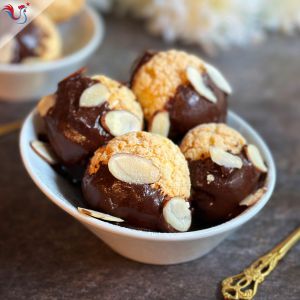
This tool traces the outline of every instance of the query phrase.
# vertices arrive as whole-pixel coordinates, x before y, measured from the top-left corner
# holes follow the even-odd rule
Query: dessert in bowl
[[[92,8],[85,6],[80,13],[71,19],[55,28],[53,22],[45,16],[41,16],[31,23],[10,43],[0,51],[1,55],[0,64],[0,99],[7,101],[28,101],[37,100],[43,96],[48,94],[54,92],[58,81],[85,65],[90,56],[95,52],[102,40],[104,33],[104,26],[101,18]],[[33,43],[33,36],[40,36],[40,38]]]
[[[37,110],[33,111],[24,123],[21,135],[20,144],[23,161],[30,175],[43,192],[54,202],[81,222],[117,252],[129,258],[146,263],[161,264],[170,264],[188,261],[201,256],[210,251],[230,233],[258,213],[270,198],[275,184],[275,166],[269,150],[261,138],[247,123],[230,111],[228,118],[228,124],[216,123],[214,119],[202,122],[201,117],[196,125],[185,134],[184,139],[178,142],[178,138],[182,131],[175,133],[173,141],[168,138],[168,131],[163,130],[157,133],[143,131],[143,115],[145,108],[137,93],[122,84],[107,84],[115,81],[103,75],[88,77],[80,73],[75,73],[60,83],[57,92],[41,100]],[[188,76],[181,76],[186,85],[190,79],[190,89],[199,94],[193,101],[211,101],[205,98],[210,96],[202,85],[198,91],[194,86],[198,84],[199,75],[195,81]],[[81,82],[82,78],[89,83],[78,93],[69,93],[66,81]],[[107,139],[98,141],[98,147],[87,148],[91,136],[89,131],[95,131],[95,127]],[[179,73],[198,68],[189,62]],[[70,154],[85,154],[72,161],[64,159]],[[79,166],[83,170],[75,179],[73,169]],[[60,98],[62,94],[65,98],[62,109]],[[158,129],[165,126],[156,120]],[[65,112],[57,119],[60,110]],[[74,185],[70,182],[82,184]],[[47,133],[41,137],[41,133]]]

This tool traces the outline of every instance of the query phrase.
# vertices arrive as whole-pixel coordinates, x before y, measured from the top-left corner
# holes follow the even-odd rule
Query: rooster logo
[[[20,5],[18,6],[19,12],[17,15],[17,11],[16,13],[15,8],[10,4],[4,6],[2,10],[3,11],[7,13],[11,19],[15,21],[18,24],[25,24],[27,21],[27,17],[26,13],[27,11],[27,7],[31,5],[29,4],[31,3],[27,2],[26,5]]]

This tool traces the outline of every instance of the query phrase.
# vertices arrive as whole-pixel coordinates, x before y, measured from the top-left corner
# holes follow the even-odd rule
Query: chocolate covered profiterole
[[[125,225],[139,229],[163,232],[187,231],[191,224],[191,212],[189,208],[190,184],[189,172],[186,160],[176,145],[165,137],[145,132],[132,132],[113,139],[106,145],[97,150],[90,162],[82,182],[82,188],[85,200],[91,208],[124,220]]]
[[[83,70],[80,70],[60,82],[56,93],[42,98],[38,105],[38,110],[45,122],[47,135],[52,148],[62,164],[69,167],[80,164],[84,166],[87,159],[92,156],[95,150],[106,143],[114,137],[124,134],[128,132],[141,130],[143,125],[143,114],[140,106],[136,99],[135,95],[124,85],[103,75],[88,77],[83,74]]]
[[[192,191],[191,199],[194,210],[196,223],[205,223],[211,225],[222,223],[236,216],[245,210],[249,206],[254,204],[263,195],[264,191],[263,187],[266,175],[267,168],[256,146],[248,144],[242,135],[235,130],[224,124],[219,124],[212,123],[200,125],[189,131],[182,141],[180,148],[188,162],[191,177]]]
[[[62,49],[62,44],[60,35],[54,23],[45,15],[40,15],[30,23],[3,47],[0,50],[0,63],[29,63],[41,61],[45,61],[57,59],[61,55]]]
[[[146,52],[138,62],[133,72],[131,80],[131,86],[142,106],[145,117],[148,123],[148,131],[166,136],[176,141],[180,140],[188,130],[202,123],[215,122],[225,122],[227,113],[227,95],[231,93],[231,88],[228,83],[219,71],[196,56],[181,51],[173,50],[162,52]]]

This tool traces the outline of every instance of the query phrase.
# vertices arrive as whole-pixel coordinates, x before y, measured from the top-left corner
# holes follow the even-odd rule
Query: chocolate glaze
[[[135,60],[131,69],[131,76],[130,83],[130,87],[132,87],[135,76],[139,69],[145,64],[151,60],[157,52],[156,51],[148,50],[147,50],[139,57]]]
[[[154,189],[150,184],[130,184],[116,179],[109,171],[107,165],[101,165],[97,173],[90,175],[86,172],[82,182],[82,190],[86,201],[91,208],[123,219],[127,222],[123,225],[144,230],[159,231],[172,231],[163,219],[162,214],[163,205],[167,198],[160,189]]]
[[[243,162],[243,167],[240,169],[225,168],[216,164],[209,158],[202,160],[188,161],[191,177],[192,189],[191,200],[194,213],[194,227],[205,224],[216,225],[229,220],[238,215],[246,209],[246,206],[240,206],[239,203],[250,194],[254,192],[259,188],[263,186],[266,175],[262,173],[254,167],[247,157],[244,149],[239,156]],[[210,183],[207,182],[207,174],[212,174],[215,179]]]
[[[226,121],[227,111],[227,95],[218,88],[207,74],[203,74],[204,80],[206,84],[213,92],[218,99],[217,103],[212,103],[200,95],[190,83],[179,85],[174,95],[166,104],[165,108],[170,114],[171,127],[170,130],[169,137],[178,143],[190,129],[200,124],[213,122],[217,123]],[[133,69],[131,79],[131,87],[132,87],[136,74],[141,67],[148,62],[158,52],[150,51],[146,51],[135,63]]]
[[[54,170],[57,173],[66,179],[72,184],[75,185],[80,186],[88,161],[86,160],[80,162],[80,163],[75,165],[65,166],[63,164],[59,163],[53,164],[55,165],[50,165]],[[38,136],[38,140],[45,143],[49,143],[49,140],[47,134],[43,133],[39,133]]]
[[[40,49],[42,45],[42,41],[46,36],[45,32],[43,32],[41,28],[33,21],[24,28],[21,32],[16,35],[15,39],[16,43],[16,47],[14,51],[14,56],[12,62],[13,63],[19,63],[26,58],[31,57],[37,57],[39,56],[38,49]]]
[[[82,75],[82,70],[73,74],[59,83],[56,95],[56,105],[50,109],[44,118],[48,137],[51,145],[63,165],[68,166],[72,166],[88,159],[94,152],[98,148],[114,137],[104,129],[100,122],[101,116],[110,111],[106,102],[98,107],[79,107],[79,99],[84,90],[98,82]],[[70,136],[75,136],[75,142],[73,137],[71,140]]]
[[[174,95],[167,104],[165,109],[169,110],[171,125],[169,136],[172,140],[178,141],[192,128],[200,124],[213,122],[217,123],[226,121],[227,111],[227,95],[219,89],[205,73],[204,78],[207,85],[213,92],[218,100],[216,104],[209,101],[196,92],[192,85],[188,83],[179,86]]]

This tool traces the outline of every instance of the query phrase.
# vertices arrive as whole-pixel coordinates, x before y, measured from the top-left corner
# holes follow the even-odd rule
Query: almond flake
[[[251,144],[246,147],[246,153],[248,158],[253,164],[257,169],[264,173],[268,171],[267,167],[264,162],[259,150],[255,145],[254,145]]]
[[[161,135],[167,137],[169,133],[170,127],[170,122],[169,113],[166,111],[161,111],[163,112],[159,112],[153,117],[150,128],[149,129],[150,132]]]
[[[191,214],[189,202],[182,198],[178,197],[175,197],[168,200],[163,209],[163,215],[166,222],[176,230],[181,232],[185,232],[186,231],[190,228],[192,219]]]
[[[49,164],[52,165],[56,164],[57,162],[57,158],[52,149],[50,145],[50,144],[35,140],[30,143],[31,148],[45,161]]]
[[[142,122],[137,116],[130,112],[125,110],[114,110],[109,112],[102,117],[101,122],[105,129],[106,129],[114,136],[119,136],[130,132],[139,131],[142,129]]]
[[[244,199],[238,204],[241,206],[248,206],[248,207],[253,205],[259,201],[266,191],[267,189],[264,187],[259,189],[253,194],[251,194]]]
[[[237,156],[229,153],[220,148],[216,147],[210,147],[210,154],[212,161],[221,166],[229,168],[235,168],[239,169],[242,168],[243,163],[240,157]]]
[[[188,67],[186,71],[186,74],[188,79],[198,93],[209,101],[213,103],[217,103],[217,99],[212,90],[208,87],[207,87],[205,83],[202,75],[196,68],[192,67]]]
[[[216,85],[224,92],[228,94],[232,94],[232,89],[230,85],[220,71],[213,66],[207,63],[206,62],[205,67],[207,72],[209,76]]]
[[[79,207],[78,206],[78,211],[83,214],[99,219],[106,221],[113,222],[124,222],[124,220],[120,218],[112,216],[108,214],[107,214],[92,210]]]
[[[106,86],[100,83],[97,83],[86,89],[82,94],[79,101],[79,106],[82,107],[94,107],[99,106],[105,102],[108,98],[110,94],[110,93]]]
[[[120,153],[112,155],[108,162],[108,168],[111,174],[116,178],[124,182],[136,184],[151,184],[157,182],[160,178],[160,173],[159,169],[155,166],[151,160],[137,155],[125,153]]]

